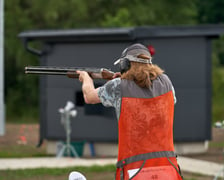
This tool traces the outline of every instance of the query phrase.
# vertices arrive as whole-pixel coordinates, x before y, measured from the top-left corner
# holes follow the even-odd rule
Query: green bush
[[[212,121],[214,122],[222,120],[224,120],[224,68],[220,63],[220,53],[222,54],[224,51],[224,47],[223,49],[224,44],[224,40],[223,36],[220,40],[214,41],[214,52],[212,58],[213,59],[212,62]]]

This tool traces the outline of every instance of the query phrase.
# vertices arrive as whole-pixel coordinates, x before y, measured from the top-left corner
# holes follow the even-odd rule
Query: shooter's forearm
[[[79,79],[83,84],[82,83],[82,88],[84,99],[87,104],[93,104],[100,103],[100,100],[98,96],[98,89],[95,89],[94,84],[92,79],[86,72],[82,71],[77,71],[77,72],[79,75],[80,76]]]

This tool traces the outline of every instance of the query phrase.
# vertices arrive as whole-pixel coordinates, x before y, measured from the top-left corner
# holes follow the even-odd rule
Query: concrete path
[[[15,169],[26,169],[41,168],[45,167],[48,168],[52,168],[56,167],[58,168],[69,167],[80,166],[105,165],[114,164],[116,163],[116,159],[94,159],[72,158],[66,158],[64,157],[60,158],[52,157],[48,157],[46,158],[17,158],[13,159],[7,158],[1,158],[0,161],[0,170],[10,169],[14,170]],[[211,176],[216,176],[219,172],[223,172],[221,177],[223,177],[224,171],[224,164],[218,164],[216,163],[199,160],[183,157],[178,157],[178,162],[180,165],[182,171],[194,173]]]
[[[114,164],[116,163],[116,159],[93,159],[73,158],[68,158],[64,157],[60,158],[52,157],[48,157],[50,158],[24,158],[8,159],[1,158],[0,161],[0,170],[7,169],[29,169],[46,167],[47,168],[55,168],[53,167],[62,168],[66,167],[83,166],[88,166],[97,165],[101,166],[105,165]]]
[[[194,173],[211,176],[215,176],[219,173],[222,172],[220,177],[224,177],[224,164],[219,164],[202,160],[199,160],[190,158],[182,157],[178,157],[178,162],[180,166],[182,171]]]

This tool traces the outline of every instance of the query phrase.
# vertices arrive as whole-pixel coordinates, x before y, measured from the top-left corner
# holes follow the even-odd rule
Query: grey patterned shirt
[[[107,107],[114,107],[116,111],[116,114],[118,121],[120,116],[121,98],[121,90],[120,83],[121,85],[121,80],[120,78],[116,78],[112,80],[107,82],[106,84],[100,87],[98,91],[98,95],[102,104]],[[174,103],[176,103],[175,91],[172,85],[172,89],[174,97]]]
[[[114,107],[116,111],[117,119],[119,119],[120,113],[121,97],[121,93],[120,86],[121,80],[120,78],[116,78],[112,80],[107,82],[107,83],[99,88],[98,95],[100,99],[102,104],[107,107]]]

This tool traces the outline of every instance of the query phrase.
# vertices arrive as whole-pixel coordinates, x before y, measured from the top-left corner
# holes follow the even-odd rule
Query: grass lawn
[[[84,176],[85,175],[88,180],[113,180],[114,177],[115,167],[114,165],[109,165],[107,166],[102,166],[104,167],[99,166],[85,167],[62,168],[40,168],[36,169],[16,170],[6,170],[0,171],[0,180],[67,180],[70,172],[75,171],[81,172]]]
[[[8,147],[4,146],[3,145],[0,149],[0,158],[16,158],[33,157],[45,157],[50,155],[46,154],[46,150],[43,148],[37,148],[34,146],[24,146],[16,145],[16,144]],[[9,149],[10,147],[10,151]]]
[[[77,171],[83,174],[87,179],[88,180],[114,180],[115,172],[116,169],[114,165],[108,165],[106,166],[101,166],[83,167],[63,168],[40,168],[36,169],[16,170],[1,170],[0,173],[0,180],[68,180],[69,173],[73,171]],[[211,180],[214,178],[210,177],[204,176],[197,174],[183,173],[184,177],[185,177],[184,180]]]

